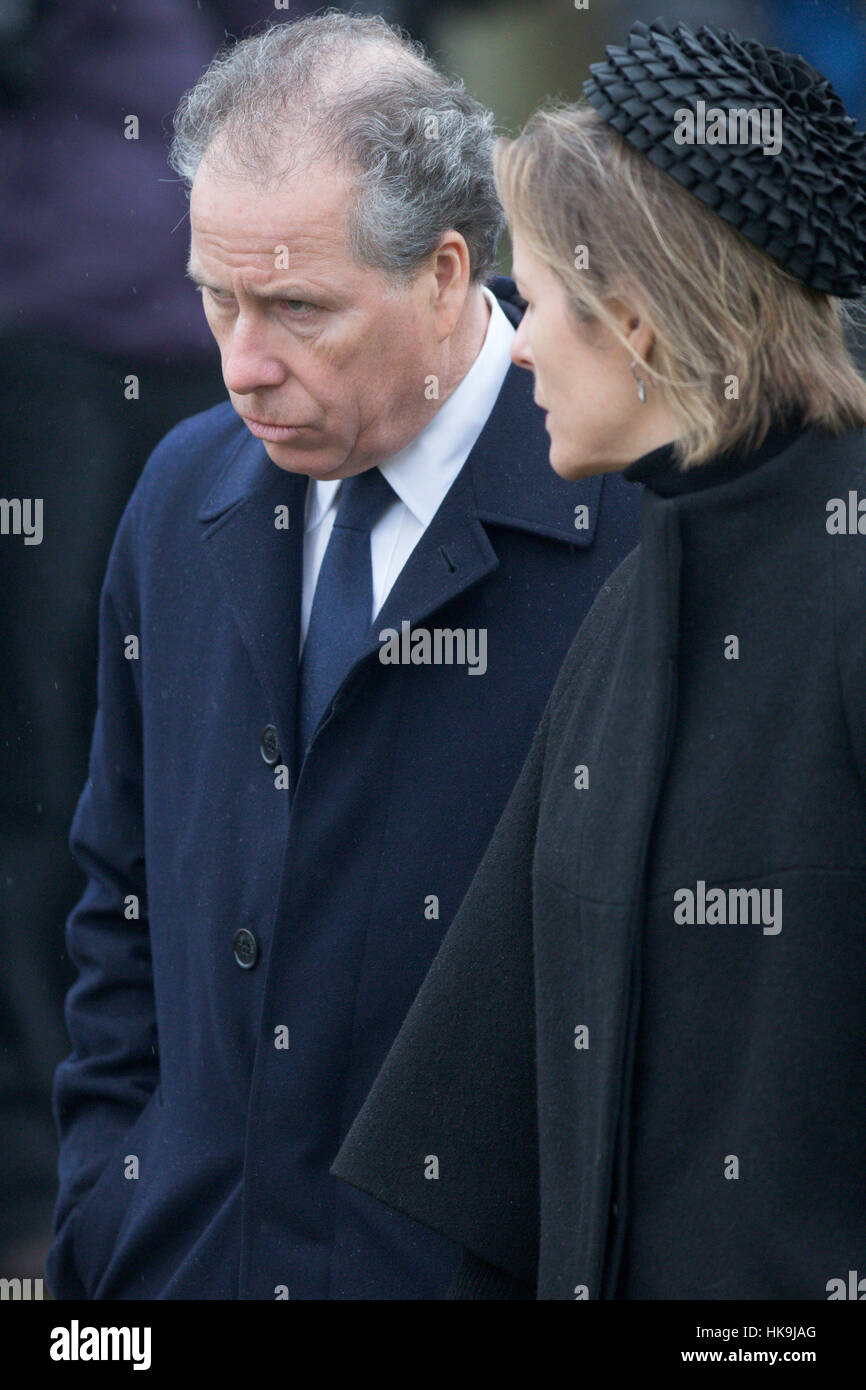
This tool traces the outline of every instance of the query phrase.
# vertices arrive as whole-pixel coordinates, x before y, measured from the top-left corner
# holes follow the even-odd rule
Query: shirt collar
[[[483,344],[470,370],[417,437],[402,449],[378,465],[399,498],[422,526],[430,523],[485,425],[501,389],[510,364],[510,352],[515,330],[490,290],[482,285],[482,292],[490,307],[490,315]],[[335,503],[341,480],[316,480],[314,486],[307,489],[306,531],[314,528]]]

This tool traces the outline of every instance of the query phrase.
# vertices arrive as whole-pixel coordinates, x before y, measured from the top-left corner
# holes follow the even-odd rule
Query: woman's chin
[[[549,459],[552,470],[565,480],[572,481],[605,471],[604,464],[576,456],[573,450],[563,450],[556,443],[552,441],[549,454]]]
[[[549,451],[549,461],[552,468],[559,476],[568,479],[574,476],[574,470],[579,466],[572,450],[564,449],[559,441],[551,437]]]

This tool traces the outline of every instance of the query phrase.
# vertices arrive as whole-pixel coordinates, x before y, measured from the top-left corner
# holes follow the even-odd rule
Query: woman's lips
[[[256,437],[269,442],[278,442],[287,440],[300,431],[311,427],[306,425],[285,425],[273,424],[256,420],[249,417],[243,417],[252,434]]]

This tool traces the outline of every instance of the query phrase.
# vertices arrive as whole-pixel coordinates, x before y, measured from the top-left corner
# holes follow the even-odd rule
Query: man
[[[178,114],[173,163],[191,184],[191,269],[220,349],[230,403],[181,424],[153,454],[118,530],[101,606],[99,703],[89,774],[70,839],[90,881],[66,931],[79,974],[66,1005],[73,1050],[55,1078],[61,1180],[48,1273],[54,1296],[108,1298],[440,1298],[458,1263],[453,1246],[333,1179],[327,1170],[393,1039],[477,865],[515,779],[562,658],[599,585],[635,542],[636,519],[615,479],[568,485],[553,474],[530,377],[508,363],[517,311],[510,281],[485,286],[502,224],[491,176],[491,117],[379,20],[333,14],[278,27],[238,45],[207,71]]]

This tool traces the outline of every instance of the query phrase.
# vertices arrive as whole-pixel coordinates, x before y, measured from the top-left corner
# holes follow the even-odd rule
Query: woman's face
[[[529,304],[512,343],[511,360],[535,373],[535,400],[547,414],[546,427],[550,436],[550,461],[554,471],[566,479],[622,469],[646,451],[673,437],[666,419],[659,436],[659,393],[647,386],[648,402],[641,404],[630,364],[634,358],[603,323],[595,321],[579,326],[571,312],[564,287],[550,269],[530,252],[517,231],[513,231],[513,274],[518,290]],[[647,324],[618,304],[611,306],[625,335],[632,334],[636,351],[648,351],[653,337]]]

